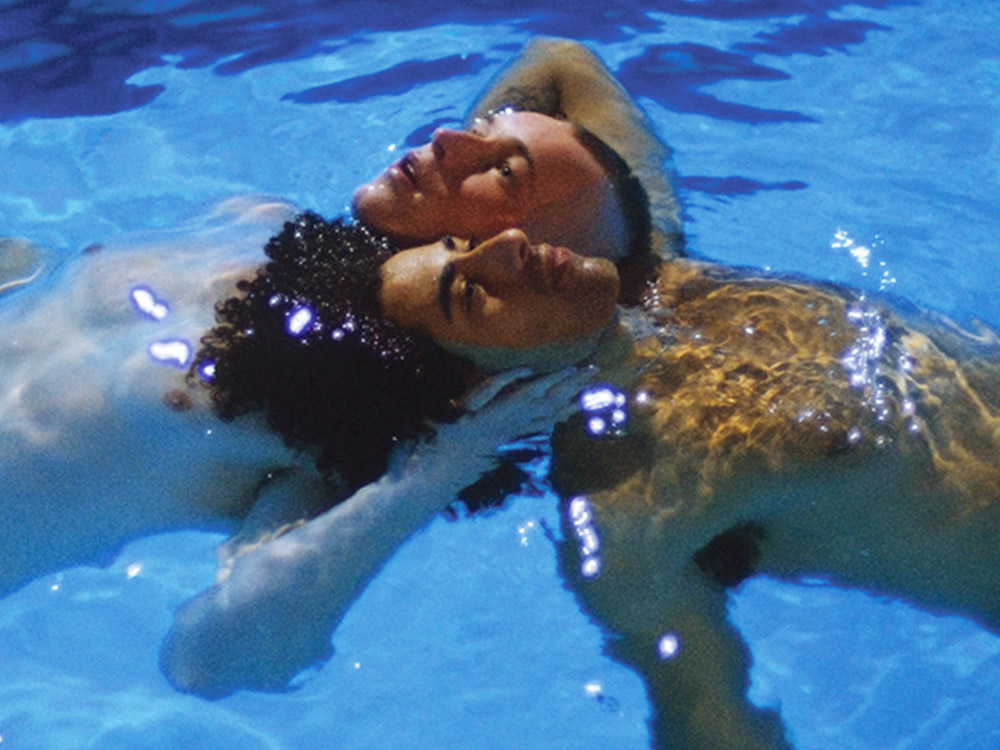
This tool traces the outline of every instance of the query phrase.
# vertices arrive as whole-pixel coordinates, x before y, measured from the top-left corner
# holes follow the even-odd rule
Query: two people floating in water
[[[473,108],[468,131],[443,131],[355,194],[355,213],[380,234],[307,215],[297,217],[266,245],[270,261],[254,276],[246,240],[291,217],[287,206],[230,206],[230,219],[184,248],[151,246],[143,253],[97,252],[66,269],[60,296],[12,298],[4,310],[2,440],[12,473],[0,505],[5,590],[61,566],[92,560],[139,534],[185,526],[242,525],[221,552],[218,584],[181,608],[160,657],[165,673],[181,689],[216,697],[240,688],[281,689],[300,670],[329,655],[330,631],[392,551],[491,465],[499,442],[554,424],[552,478],[565,508],[559,567],[586,610],[608,629],[610,653],[643,676],[653,705],[652,734],[656,748],[789,748],[778,717],[747,702],[747,650],[726,617],[726,590],[757,571],[787,578],[818,577],[969,617],[1000,632],[1000,594],[992,574],[1000,560],[1000,377],[995,336],[966,334],[931,316],[903,315],[887,304],[845,289],[758,275],[679,257],[677,207],[662,165],[669,152],[601,62],[572,41],[539,40],[530,44]],[[571,400],[592,375],[559,368],[592,362],[606,388],[582,413]],[[171,366],[171,352],[209,331],[190,371]],[[386,431],[379,397],[413,402]],[[429,222],[449,216],[449,194],[462,206],[451,226]],[[619,261],[614,264],[571,254],[566,246]],[[522,367],[550,374],[521,383]],[[167,364],[151,365],[152,343]],[[593,414],[607,410],[604,429]]]

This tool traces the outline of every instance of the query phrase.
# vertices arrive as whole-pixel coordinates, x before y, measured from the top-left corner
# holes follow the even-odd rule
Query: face
[[[614,264],[602,258],[584,258],[562,247],[531,245],[521,230],[508,230],[472,247],[468,241],[446,238],[433,244],[402,251],[382,264],[381,306],[387,317],[399,325],[423,331],[437,340],[487,347],[531,348],[550,343],[574,339],[603,327],[611,319],[618,293],[618,275]]]
[[[353,208],[358,218],[405,246],[433,241],[444,235],[486,238],[512,226],[527,229],[533,238],[556,242],[572,242],[571,236],[541,236],[532,229],[533,221],[545,226],[563,224],[569,228],[579,226],[581,202],[594,203],[599,214],[613,191],[602,167],[574,136],[572,124],[536,113],[506,112],[478,120],[470,130],[438,129],[429,144],[408,153],[371,182],[361,186],[354,195]],[[603,220],[598,214],[587,219]]]

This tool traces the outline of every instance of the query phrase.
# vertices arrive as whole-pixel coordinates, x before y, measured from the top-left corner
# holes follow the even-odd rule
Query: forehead
[[[575,140],[572,125],[567,121],[532,112],[503,111],[473,120],[471,128],[489,135],[510,136],[538,144],[565,138]]]
[[[454,253],[445,248],[441,242],[401,251],[384,262],[381,268],[382,298],[385,313],[391,318],[405,317],[422,325],[426,323],[439,312],[437,302],[440,278],[444,265],[454,257]]]

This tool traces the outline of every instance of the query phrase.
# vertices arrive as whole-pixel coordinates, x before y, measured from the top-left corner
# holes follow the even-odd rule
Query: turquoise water
[[[622,2],[585,6],[467,3],[418,8],[393,2],[251,4],[146,0],[142,2],[38,2],[0,4],[0,234],[25,236],[50,247],[56,260],[128,232],[193,224],[213,205],[235,195],[268,193],[329,214],[343,212],[353,187],[440,124],[454,123],[499,65],[534,33],[559,33],[589,42],[637,97],[675,150],[692,254],[731,263],[773,268],[890,292],[957,317],[1000,326],[996,238],[1000,223],[1000,7],[970,0],[923,2],[808,0],[672,0],[648,9]],[[0,737],[5,748],[543,748],[643,748],[648,707],[638,678],[602,655],[601,634],[562,587],[545,529],[559,527],[554,498],[523,497],[493,515],[455,522],[441,519],[405,546],[363,595],[335,634],[335,657],[287,695],[241,694],[213,703],[174,693],[156,670],[157,650],[176,606],[212,581],[217,536],[189,531],[133,543],[106,569],[76,569],[46,577],[0,602]],[[799,749],[994,750],[1000,746],[1000,639],[959,618],[941,618],[855,592],[755,578],[733,595],[731,613],[754,652],[752,699],[780,710]]]

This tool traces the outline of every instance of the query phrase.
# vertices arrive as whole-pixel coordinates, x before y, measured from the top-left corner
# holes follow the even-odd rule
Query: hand
[[[530,370],[521,369],[497,375],[487,380],[464,398],[465,414],[455,422],[436,426],[436,436],[418,445],[406,459],[404,471],[417,473],[431,482],[439,473],[446,472],[449,484],[458,489],[476,480],[480,474],[490,468],[498,447],[519,437],[549,430],[556,424],[572,416],[578,408],[575,396],[594,379],[598,368],[590,366],[584,368],[567,368],[558,372],[532,379]]]
[[[331,656],[330,634],[338,614],[336,598],[316,586],[317,550],[297,543],[288,535],[271,541],[238,558],[227,578],[182,605],[175,614],[175,620],[160,650],[160,668],[175,689],[217,700],[241,689],[285,691],[297,673],[311,666],[321,664]]]
[[[488,431],[490,437],[498,439],[497,444],[536,432],[545,431],[574,414],[578,408],[575,398],[596,376],[597,368],[593,366],[582,368],[571,367],[534,379],[530,370],[523,368],[491,377],[464,398],[465,414],[456,423],[438,426],[438,436],[458,436],[476,439],[471,433]],[[480,437],[477,442],[489,442],[484,438]]]
[[[434,439],[417,447],[403,466],[315,519],[232,559],[228,576],[180,608],[161,651],[161,669],[176,688],[208,697],[221,697],[239,689],[283,690],[299,671],[322,662],[330,656],[330,634],[357,596],[399,545],[441,511],[455,493],[490,468],[497,445],[515,437],[548,428],[574,411],[574,397],[595,372],[572,369],[522,383],[528,372],[515,372],[489,380],[466,400],[467,413],[455,423],[440,426]]]

